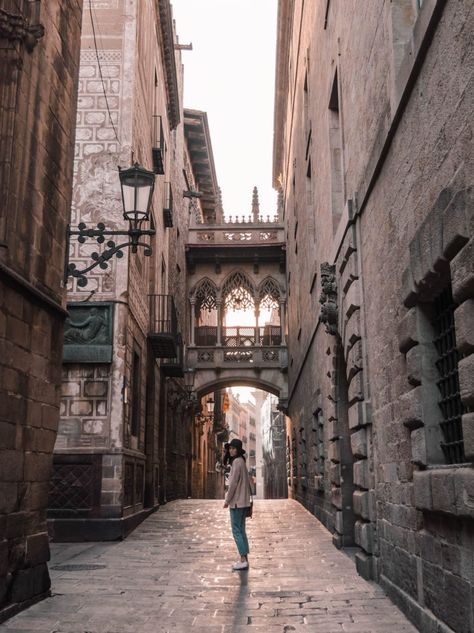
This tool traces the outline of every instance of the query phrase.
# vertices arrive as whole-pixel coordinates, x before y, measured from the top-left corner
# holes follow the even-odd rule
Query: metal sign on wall
[[[68,303],[69,316],[65,322],[63,362],[68,363],[112,363],[113,341],[113,304],[108,302],[79,303]]]

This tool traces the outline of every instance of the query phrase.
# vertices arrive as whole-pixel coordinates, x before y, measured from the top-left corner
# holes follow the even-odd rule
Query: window
[[[340,109],[338,87],[338,73],[336,69],[331,89],[328,108],[329,138],[329,142],[331,166],[331,188],[333,227],[333,232],[335,233],[342,215],[344,199],[343,174],[343,156],[342,137],[340,119]]]
[[[440,379],[436,383],[440,393],[439,406],[441,410],[443,419],[440,424],[443,438],[441,446],[447,463],[452,464],[465,462],[461,419],[464,409],[460,396],[458,369],[459,354],[457,350],[454,320],[454,311],[456,306],[453,299],[451,285],[448,285],[435,299],[433,303],[434,311],[432,323],[434,334],[433,342],[437,352],[438,357],[435,362]]]
[[[140,395],[141,387],[141,368],[140,355],[136,349],[133,351],[132,372],[132,396],[131,419],[131,435],[138,437],[140,428],[140,405],[141,399]]]
[[[322,410],[318,409],[313,415],[314,451],[315,469],[317,475],[324,477],[325,467],[325,457],[324,434],[324,420]]]

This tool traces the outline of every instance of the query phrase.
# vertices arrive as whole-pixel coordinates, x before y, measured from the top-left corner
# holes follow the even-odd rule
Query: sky
[[[277,197],[272,187],[273,111],[274,94],[277,0],[172,0],[173,12],[180,44],[193,44],[193,51],[181,51],[184,65],[184,107],[207,111],[219,187],[222,189],[225,215],[249,215],[251,211],[252,193],[254,185],[259,189],[260,211],[263,215],[274,215],[276,211]]]

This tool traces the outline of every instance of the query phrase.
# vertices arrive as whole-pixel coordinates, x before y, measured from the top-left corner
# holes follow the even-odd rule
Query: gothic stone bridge
[[[204,223],[192,222],[187,246],[188,286],[191,318],[187,365],[196,370],[195,388],[198,397],[217,389],[236,384],[259,388],[279,396],[281,405],[285,406],[287,398],[287,353],[285,333],[286,288],[284,227],[278,218],[263,218],[255,213],[249,218],[238,218]],[[230,312],[234,321],[229,324]]]

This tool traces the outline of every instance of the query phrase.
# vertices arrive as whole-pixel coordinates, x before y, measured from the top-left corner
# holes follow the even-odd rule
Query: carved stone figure
[[[104,313],[97,308],[92,308],[86,318],[80,321],[74,321],[70,316],[66,323],[66,328],[64,336],[65,343],[94,344],[108,344],[108,334],[107,319]]]
[[[320,321],[326,325],[326,332],[335,336],[338,332],[337,326],[338,322],[337,295],[336,273],[335,266],[326,262],[321,264],[321,293],[320,300],[321,306]]]

